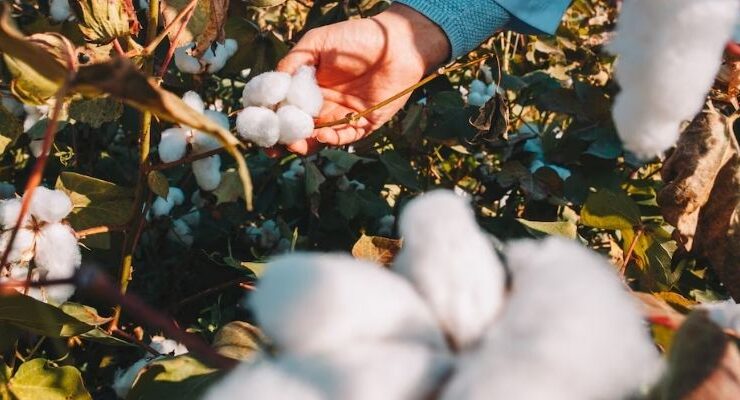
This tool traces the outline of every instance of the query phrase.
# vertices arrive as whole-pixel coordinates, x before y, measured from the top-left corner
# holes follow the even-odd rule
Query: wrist
[[[394,3],[388,9],[372,18],[387,32],[387,39],[391,48],[401,44],[405,54],[398,54],[394,56],[409,56],[415,58],[423,67],[424,71],[429,72],[450,59],[451,46],[446,34],[436,23],[412,8],[405,5]]]

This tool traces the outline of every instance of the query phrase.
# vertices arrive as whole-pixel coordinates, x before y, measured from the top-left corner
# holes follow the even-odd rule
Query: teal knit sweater
[[[404,4],[418,11],[440,26],[447,36],[451,45],[451,58],[454,59],[463,55],[476,47],[498,30],[505,29],[510,29],[524,33],[537,34],[553,34],[557,28],[563,14],[572,0],[396,0],[395,2]]]

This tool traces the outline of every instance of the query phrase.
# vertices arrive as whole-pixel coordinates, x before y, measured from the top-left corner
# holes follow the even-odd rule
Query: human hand
[[[312,65],[317,67],[317,80],[323,91],[324,103],[318,119],[319,123],[331,122],[344,118],[347,114],[360,112],[394,95],[419,81],[426,73],[445,61],[449,56],[450,46],[446,36],[440,28],[420,13],[404,5],[394,4],[385,11],[371,18],[347,21],[314,29],[308,32],[278,65],[278,70],[292,74],[301,65]],[[289,150],[302,155],[317,150],[322,144],[343,145],[357,141],[389,120],[405,104],[410,94],[352,123],[316,129],[311,137],[288,146]]]

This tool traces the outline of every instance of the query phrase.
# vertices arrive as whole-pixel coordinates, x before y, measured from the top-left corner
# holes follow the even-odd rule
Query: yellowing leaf
[[[400,240],[376,236],[371,236],[363,235],[354,245],[352,249],[352,254],[355,258],[385,265],[390,265],[402,247],[402,241]]]
[[[529,231],[533,231],[542,234],[563,236],[571,239],[575,239],[577,235],[577,228],[576,224],[570,221],[551,221],[547,222],[539,221],[531,221],[523,219],[517,219],[520,223],[526,227]]]
[[[641,221],[639,209],[637,205],[628,195],[623,192],[613,192],[602,188],[599,192],[590,193],[581,211],[581,221],[584,225],[596,228],[614,230],[627,230],[639,225]]]
[[[14,399],[21,400],[93,400],[85,387],[80,372],[72,366],[55,367],[51,362],[41,358],[37,358],[21,364],[18,370],[8,383],[8,387]]]
[[[260,349],[260,343],[264,341],[264,337],[258,328],[248,323],[241,321],[232,321],[221,328],[214,337],[213,346],[218,352],[230,358],[242,360],[247,359]]]
[[[90,42],[105,44],[116,38],[129,35],[129,20],[122,1],[80,0],[73,0],[69,3],[74,9],[77,17],[80,22],[78,25],[86,40]]]
[[[79,230],[102,225],[125,225],[132,216],[133,208],[133,193],[130,189],[119,186],[112,183],[88,176],[70,172],[63,172],[59,177],[55,187],[69,195],[74,207],[68,219],[74,229]]]
[[[150,171],[147,176],[147,183],[150,189],[154,193],[162,198],[166,199],[169,193],[169,183],[165,175],[159,171]]]
[[[0,104],[0,154],[3,154],[8,147],[12,145],[21,134],[23,130],[20,121]]]

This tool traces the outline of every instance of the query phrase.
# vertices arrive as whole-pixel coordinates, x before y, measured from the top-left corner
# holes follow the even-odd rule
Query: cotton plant
[[[55,22],[62,22],[73,19],[74,15],[71,9],[69,4],[69,0],[49,0],[49,11],[51,20]]]
[[[248,226],[245,230],[247,237],[261,248],[266,250],[273,249],[282,239],[281,231],[276,221],[272,220],[265,220],[259,227],[252,225]]]
[[[228,38],[222,42],[216,42],[206,50],[200,58],[195,58],[191,52],[195,47],[195,43],[189,42],[176,49],[174,53],[174,59],[176,67],[183,73],[192,74],[209,73],[213,74],[221,70],[227,62],[238,50],[238,44],[236,40]]]
[[[240,137],[262,147],[272,147],[279,143],[288,145],[306,138],[310,136],[314,129],[314,117],[317,117],[323,104],[323,96],[315,77],[316,72],[314,67],[302,66],[292,75],[283,72],[271,71],[255,76],[245,85],[242,97],[243,110],[237,115],[236,128]]]
[[[158,150],[159,157],[165,163],[179,160],[186,156],[190,147],[192,154],[202,154],[222,147],[221,143],[214,137],[203,132],[185,127],[171,127],[162,132]],[[212,191],[220,185],[222,175],[220,170],[221,164],[221,158],[217,153],[208,157],[196,160],[190,164],[197,184],[203,191]],[[206,109],[203,100],[195,91],[188,91],[183,96],[183,101],[194,110],[201,113],[227,130],[229,129],[228,118],[220,112]]]
[[[151,363],[169,356],[177,356],[189,353],[188,349],[183,345],[173,340],[160,336],[154,336],[151,340],[150,347],[161,355],[157,355],[148,353],[126,369],[117,369],[114,374],[114,381],[112,387],[118,398],[122,399],[126,398],[130,390],[135,384],[142,371]]]
[[[533,138],[526,141],[523,147],[523,151],[533,154],[532,160],[529,169],[532,174],[542,168],[548,168],[552,170],[564,181],[568,179],[572,174],[569,169],[549,161],[545,157],[541,139],[538,136],[537,138]]]
[[[35,191],[26,217],[21,223],[16,237],[8,255],[9,275],[0,279],[26,280],[30,276],[32,280],[37,281],[43,279],[48,280],[70,278],[81,265],[81,255],[75,231],[63,221],[73,209],[73,205],[66,193],[40,186]],[[22,198],[0,199],[0,224],[3,230],[0,236],[0,253],[7,249],[13,229],[17,224],[22,204]],[[62,303],[71,297],[75,290],[73,285],[54,285],[41,289],[29,289],[28,294],[40,300],[58,304]]]
[[[469,105],[473,106],[480,107],[487,103],[496,93],[496,85],[492,82],[488,84],[481,80],[476,79],[471,82],[470,88],[469,86],[468,90],[467,99]]]
[[[524,240],[511,243],[505,251],[506,268],[477,224],[467,202],[448,191],[430,192],[408,203],[398,221],[405,246],[390,269],[345,255],[300,253],[279,257],[270,263],[257,288],[245,301],[274,348],[239,366],[209,390],[205,400],[241,399],[247,392],[254,400],[371,399],[402,400],[432,398],[472,400],[495,398],[518,399],[623,399],[638,393],[659,376],[663,367],[642,319],[636,300],[624,290],[620,279],[608,262],[576,243],[564,239]],[[510,271],[511,288],[506,289],[506,271]]]
[[[701,109],[721,64],[723,49],[731,37],[740,8],[740,0],[708,0],[704,1],[686,0],[624,0],[619,18],[615,38],[608,48],[618,56],[614,73],[621,89],[614,102],[613,115],[617,130],[625,148],[641,158],[649,158],[661,154],[675,144],[678,139],[682,123],[693,118]],[[657,62],[646,62],[646,60],[660,60]]]

